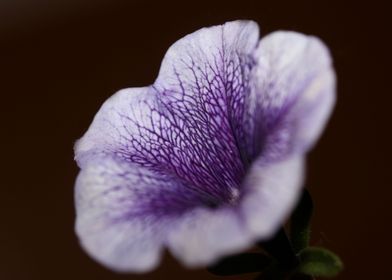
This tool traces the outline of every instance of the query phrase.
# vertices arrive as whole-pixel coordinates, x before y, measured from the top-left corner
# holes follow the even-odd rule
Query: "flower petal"
[[[196,31],[175,43],[168,51],[163,61],[158,78],[152,86],[122,90],[106,101],[95,117],[88,131],[75,145],[75,157],[82,169],[76,184],[77,232],[82,244],[93,257],[110,268],[120,271],[147,271],[156,266],[160,258],[162,247],[167,246],[173,254],[189,266],[205,265],[225,255],[250,246],[255,240],[267,238],[276,231],[295,203],[302,183],[303,155],[317,139],[330,113],[334,99],[334,75],[327,50],[317,39],[290,32],[279,32],[268,36],[258,45],[258,26],[253,22],[237,21]]]
[[[230,201],[239,188],[246,169],[242,160],[243,155],[241,147],[244,134],[243,120],[246,116],[245,103],[250,90],[249,79],[250,72],[253,66],[252,53],[258,43],[258,27],[254,22],[236,21],[224,25],[201,29],[176,42],[168,51],[163,61],[159,75],[153,86],[145,88],[122,90],[106,101],[96,116],[88,131],[76,145],[75,149],[77,161],[81,167],[85,162],[103,154],[113,154],[127,161],[167,173],[174,174],[196,189],[207,195],[206,199],[209,203],[218,204]]]
[[[128,168],[111,160],[104,160],[98,163],[89,163],[80,173],[76,181],[75,199],[77,216],[76,221],[76,231],[82,245],[93,258],[111,269],[122,272],[130,271],[137,272],[148,271],[155,267],[160,259],[162,241],[156,229],[159,225],[155,222],[150,221],[146,218],[136,216],[128,211],[136,209],[136,190],[132,190],[132,184],[136,184],[140,188],[145,185],[138,182],[140,177]]]
[[[234,83],[240,81],[235,81],[236,76],[241,74],[235,71],[240,71],[240,62],[246,62],[247,57],[253,53],[259,41],[259,29],[257,23],[250,21],[239,21],[226,22],[225,24],[201,29],[190,34],[179,40],[170,47],[164,57],[158,77],[155,83],[158,86],[171,89],[181,95],[211,93],[203,91],[208,90],[210,80],[219,88],[224,81]],[[189,92],[183,92],[189,90]]]
[[[76,231],[83,246],[90,255],[98,261],[115,270],[141,272],[150,270],[156,266],[159,261],[167,229],[173,221],[177,220],[190,208],[194,208],[200,205],[199,194],[186,187],[170,176],[153,172],[145,168],[133,165],[118,159],[107,157],[88,162],[79,174],[76,184],[75,196],[77,217],[76,224]]]
[[[300,154],[310,149],[320,135],[332,110],[335,99],[335,76],[329,52],[325,45],[317,38],[293,32],[274,32],[262,39],[255,53],[257,64],[253,76],[255,88],[253,93],[256,105],[254,109],[255,131],[255,135],[260,134],[265,135],[260,148],[265,160],[278,159],[294,153]]]
[[[145,130],[151,130],[155,122],[160,121],[153,116],[151,108],[154,106],[154,95],[149,87],[131,88],[121,90],[108,99],[102,106],[96,115],[88,130],[82,138],[78,140],[75,146],[75,157],[78,163],[81,168],[88,161],[104,155],[115,155],[125,160],[133,161],[132,155],[137,154],[137,151],[143,148],[139,138],[135,138],[134,135],[140,135],[140,130],[142,126]]]
[[[241,165],[250,161],[247,154],[245,153],[248,134],[248,127],[250,94],[252,83],[250,74],[255,65],[253,54],[259,41],[259,27],[254,21],[232,21],[223,25],[204,28],[184,37],[171,46],[164,57],[158,77],[154,84],[164,103],[176,113],[176,117],[188,123],[191,121],[190,132],[195,135],[204,135],[205,139],[197,143],[198,148],[204,150],[209,149],[217,153],[213,158],[222,159],[219,164],[232,169],[238,173],[243,174]],[[210,160],[206,161],[211,165],[218,163]],[[227,174],[222,169],[216,174]]]
[[[226,255],[234,253],[250,246],[252,241],[244,225],[239,212],[235,207],[222,207],[214,210],[203,208],[198,208],[190,212],[185,215],[175,223],[168,234],[168,246],[172,254],[188,267],[198,267],[207,265]]]
[[[268,165],[264,165],[263,160],[259,160],[253,164],[244,181],[245,194],[241,204],[241,210],[245,219],[246,228],[254,240],[266,239],[270,237],[281,227],[285,220],[292,210],[299,197],[300,191],[303,185],[304,173],[304,165],[305,159],[301,156],[293,156],[277,163]]]
[[[219,208],[214,210],[200,208],[190,212],[173,224],[168,234],[168,246],[172,253],[187,266],[192,267],[210,264],[220,258],[248,248],[256,242],[270,238],[282,225],[297,201],[302,187],[304,171],[304,160],[302,156],[295,156],[274,164],[265,166],[262,161],[255,162],[252,166],[244,180],[244,195],[237,206]]]

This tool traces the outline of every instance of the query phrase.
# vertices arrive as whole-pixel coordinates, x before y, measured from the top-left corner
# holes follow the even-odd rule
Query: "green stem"
[[[290,225],[290,238],[293,248],[296,254],[305,248],[308,247],[310,238],[310,221],[312,217],[313,211],[313,204],[312,199],[308,191],[305,189],[300,200],[298,204],[292,215]]]

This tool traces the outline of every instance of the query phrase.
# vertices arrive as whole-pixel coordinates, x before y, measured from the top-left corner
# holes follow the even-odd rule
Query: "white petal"
[[[304,169],[304,158],[301,156],[295,156],[282,161],[265,167],[261,162],[255,162],[252,166],[244,181],[244,190],[246,194],[241,203],[242,211],[247,229],[254,240],[266,239],[272,236],[283,224],[295,205],[299,197],[301,188],[303,187]]]
[[[173,225],[168,235],[168,246],[172,254],[188,267],[198,267],[207,265],[216,261],[221,257],[237,252],[251,246],[251,240],[237,209],[233,208],[227,208],[223,207],[218,209],[210,209],[200,208],[188,213]]]

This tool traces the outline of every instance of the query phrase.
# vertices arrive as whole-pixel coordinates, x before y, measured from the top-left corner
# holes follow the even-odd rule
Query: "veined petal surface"
[[[157,265],[164,247],[185,264],[192,267],[208,264],[227,254],[234,253],[251,245],[255,241],[268,238],[277,230],[294,205],[302,186],[305,155],[320,135],[333,106],[335,95],[335,79],[328,50],[319,39],[292,32],[278,32],[270,34],[260,41],[257,24],[251,21],[233,21],[220,26],[204,28],[184,37],[171,46],[164,57],[158,77],[150,87],[122,89],[104,103],[87,132],[75,145],[75,157],[81,169],[77,181],[75,194],[77,215],[76,230],[82,245],[92,257],[114,270],[140,272],[151,270]]]

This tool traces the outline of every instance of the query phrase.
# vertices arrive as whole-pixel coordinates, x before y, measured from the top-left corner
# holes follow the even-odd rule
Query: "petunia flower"
[[[257,241],[269,238],[278,230],[292,210],[301,192],[304,176],[304,163],[306,154],[320,136],[332,109],[335,98],[335,77],[329,52],[320,39],[294,32],[281,31],[272,33],[259,40],[258,24],[251,21],[234,21],[218,26],[201,29],[179,40],[171,46],[164,57],[158,77],[152,85],[140,88],[130,88],[121,90],[108,99],[99,110],[88,130],[75,146],[76,160],[81,169],[76,182],[76,231],[82,245],[89,255],[107,267],[120,272],[142,272],[151,270],[158,265],[164,249],[168,250],[187,267],[196,267],[210,264],[222,257],[248,248]]]

